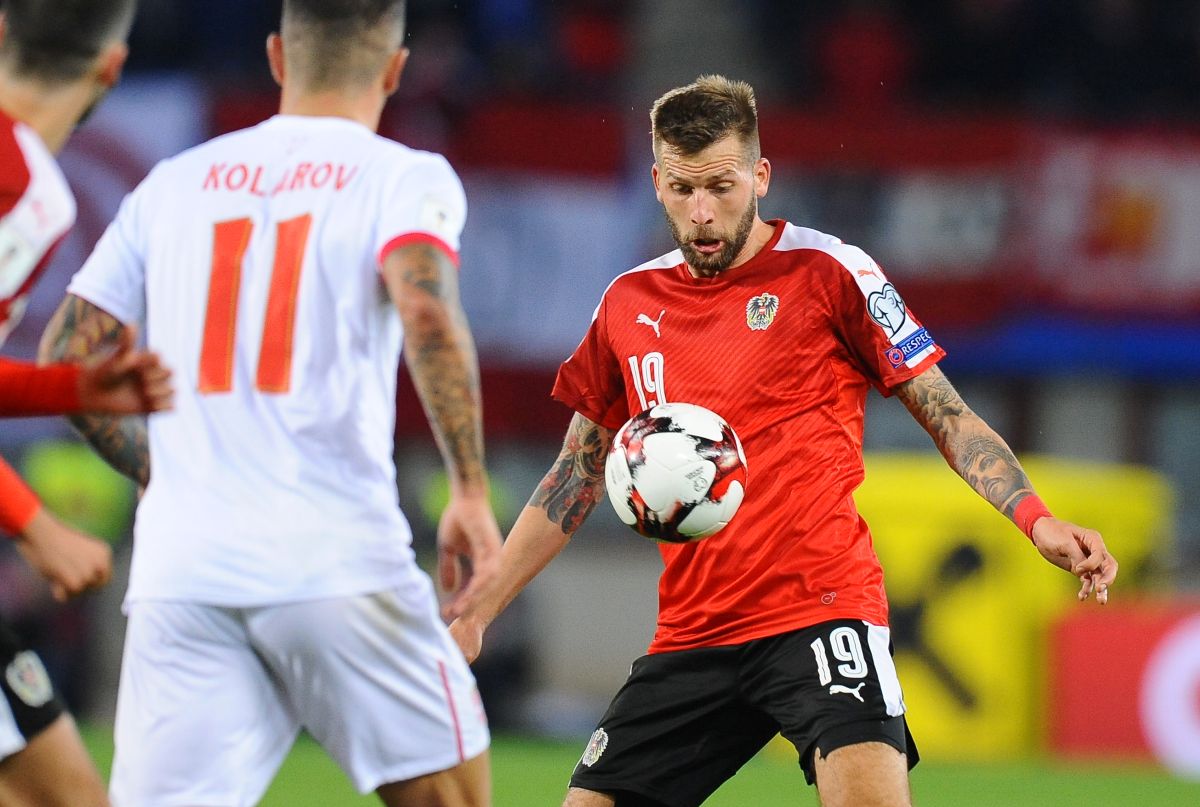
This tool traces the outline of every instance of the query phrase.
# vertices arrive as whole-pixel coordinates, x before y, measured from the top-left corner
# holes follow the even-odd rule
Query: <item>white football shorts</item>
[[[472,673],[438,615],[429,580],[423,576],[401,589],[350,597],[247,608],[231,608],[172,601],[136,601],[130,605],[116,713],[115,752],[110,789],[114,807],[237,807],[258,804],[302,727],[321,744],[361,792],[452,767],[487,750],[491,738]]]

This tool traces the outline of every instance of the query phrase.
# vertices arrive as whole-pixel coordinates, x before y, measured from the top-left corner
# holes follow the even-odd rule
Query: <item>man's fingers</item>
[[[469,582],[459,594],[452,599],[448,606],[448,613],[451,618],[457,618],[467,612],[481,594],[490,581],[486,576],[480,574],[476,571]]]
[[[439,583],[443,591],[450,593],[456,592],[460,584],[459,575],[460,568],[458,563],[457,556],[453,551],[445,547],[439,547],[438,556],[438,563]]]
[[[138,337],[138,329],[136,325],[131,324],[126,326],[119,332],[119,350],[123,352],[132,350],[136,346]]]

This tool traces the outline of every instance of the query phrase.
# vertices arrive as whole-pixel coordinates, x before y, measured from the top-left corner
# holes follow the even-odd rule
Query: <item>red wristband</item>
[[[1052,514],[1041,499],[1035,494],[1031,494],[1025,496],[1015,507],[1013,515],[1013,521],[1032,542],[1033,538],[1033,528],[1037,521],[1044,517],[1052,517]]]
[[[26,484],[7,463],[0,459],[0,528],[11,537],[15,538],[20,536],[41,506],[39,500]]]
[[[0,416],[28,416],[64,414],[77,412],[80,408],[79,393],[79,381],[80,367],[74,364],[64,363],[41,366],[10,360],[0,360]]]

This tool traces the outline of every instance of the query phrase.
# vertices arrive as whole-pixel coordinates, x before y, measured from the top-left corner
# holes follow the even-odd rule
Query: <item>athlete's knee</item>
[[[562,807],[613,807],[615,800],[612,796],[585,789],[572,787],[568,791],[564,801]]]
[[[491,807],[491,795],[490,762],[486,751],[477,756],[449,769],[403,781],[386,784],[377,789],[376,793],[387,807]]]
[[[82,743],[72,718],[64,712],[42,730],[29,739],[25,747],[0,763],[0,803],[31,804],[40,807],[109,807],[109,800],[101,777]]]
[[[906,755],[887,743],[877,742],[867,742],[835,748],[825,755],[818,746],[814,754],[816,785],[822,807],[911,807]]]

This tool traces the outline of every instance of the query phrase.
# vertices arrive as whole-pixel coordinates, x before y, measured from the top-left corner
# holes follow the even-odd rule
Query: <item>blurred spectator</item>
[[[1040,30],[1053,33],[1042,52],[1039,67],[1048,77],[1047,86],[1060,88],[1059,96],[1048,99],[1052,105],[1065,109],[1069,115],[1100,123],[1142,120],[1154,114],[1157,101],[1162,101],[1161,47],[1151,30],[1151,4],[1134,0],[1072,0],[1064,3],[1039,4]]]
[[[977,109],[1014,108],[1028,97],[1031,78],[1044,63],[1039,61],[1037,42],[1039,38],[1032,14],[1033,3],[1022,0],[927,0],[916,5],[925,6],[919,17],[921,29],[919,89],[929,103]]]
[[[611,0],[573,0],[556,6],[558,55],[565,70],[563,92],[583,99],[612,100],[618,97],[621,80],[628,61],[629,52],[627,8],[625,3]]]
[[[847,112],[877,113],[883,108],[894,107],[906,99],[915,60],[914,44],[908,26],[889,0],[851,0],[821,28],[816,50],[819,61],[816,72],[823,85],[823,94],[828,104]]]
[[[1104,122],[1200,119],[1200,0],[770,0],[746,0],[737,4],[615,0],[409,0],[410,43],[416,54],[399,100],[411,111],[394,119],[396,133],[435,147],[477,99],[579,102],[629,101],[676,80],[690,80],[697,71],[724,72],[754,81],[763,99],[874,111],[897,103],[939,108],[1029,113]],[[262,46],[275,21],[281,0],[143,0],[131,39],[130,71],[189,71],[203,76],[218,94],[272,91]]]

